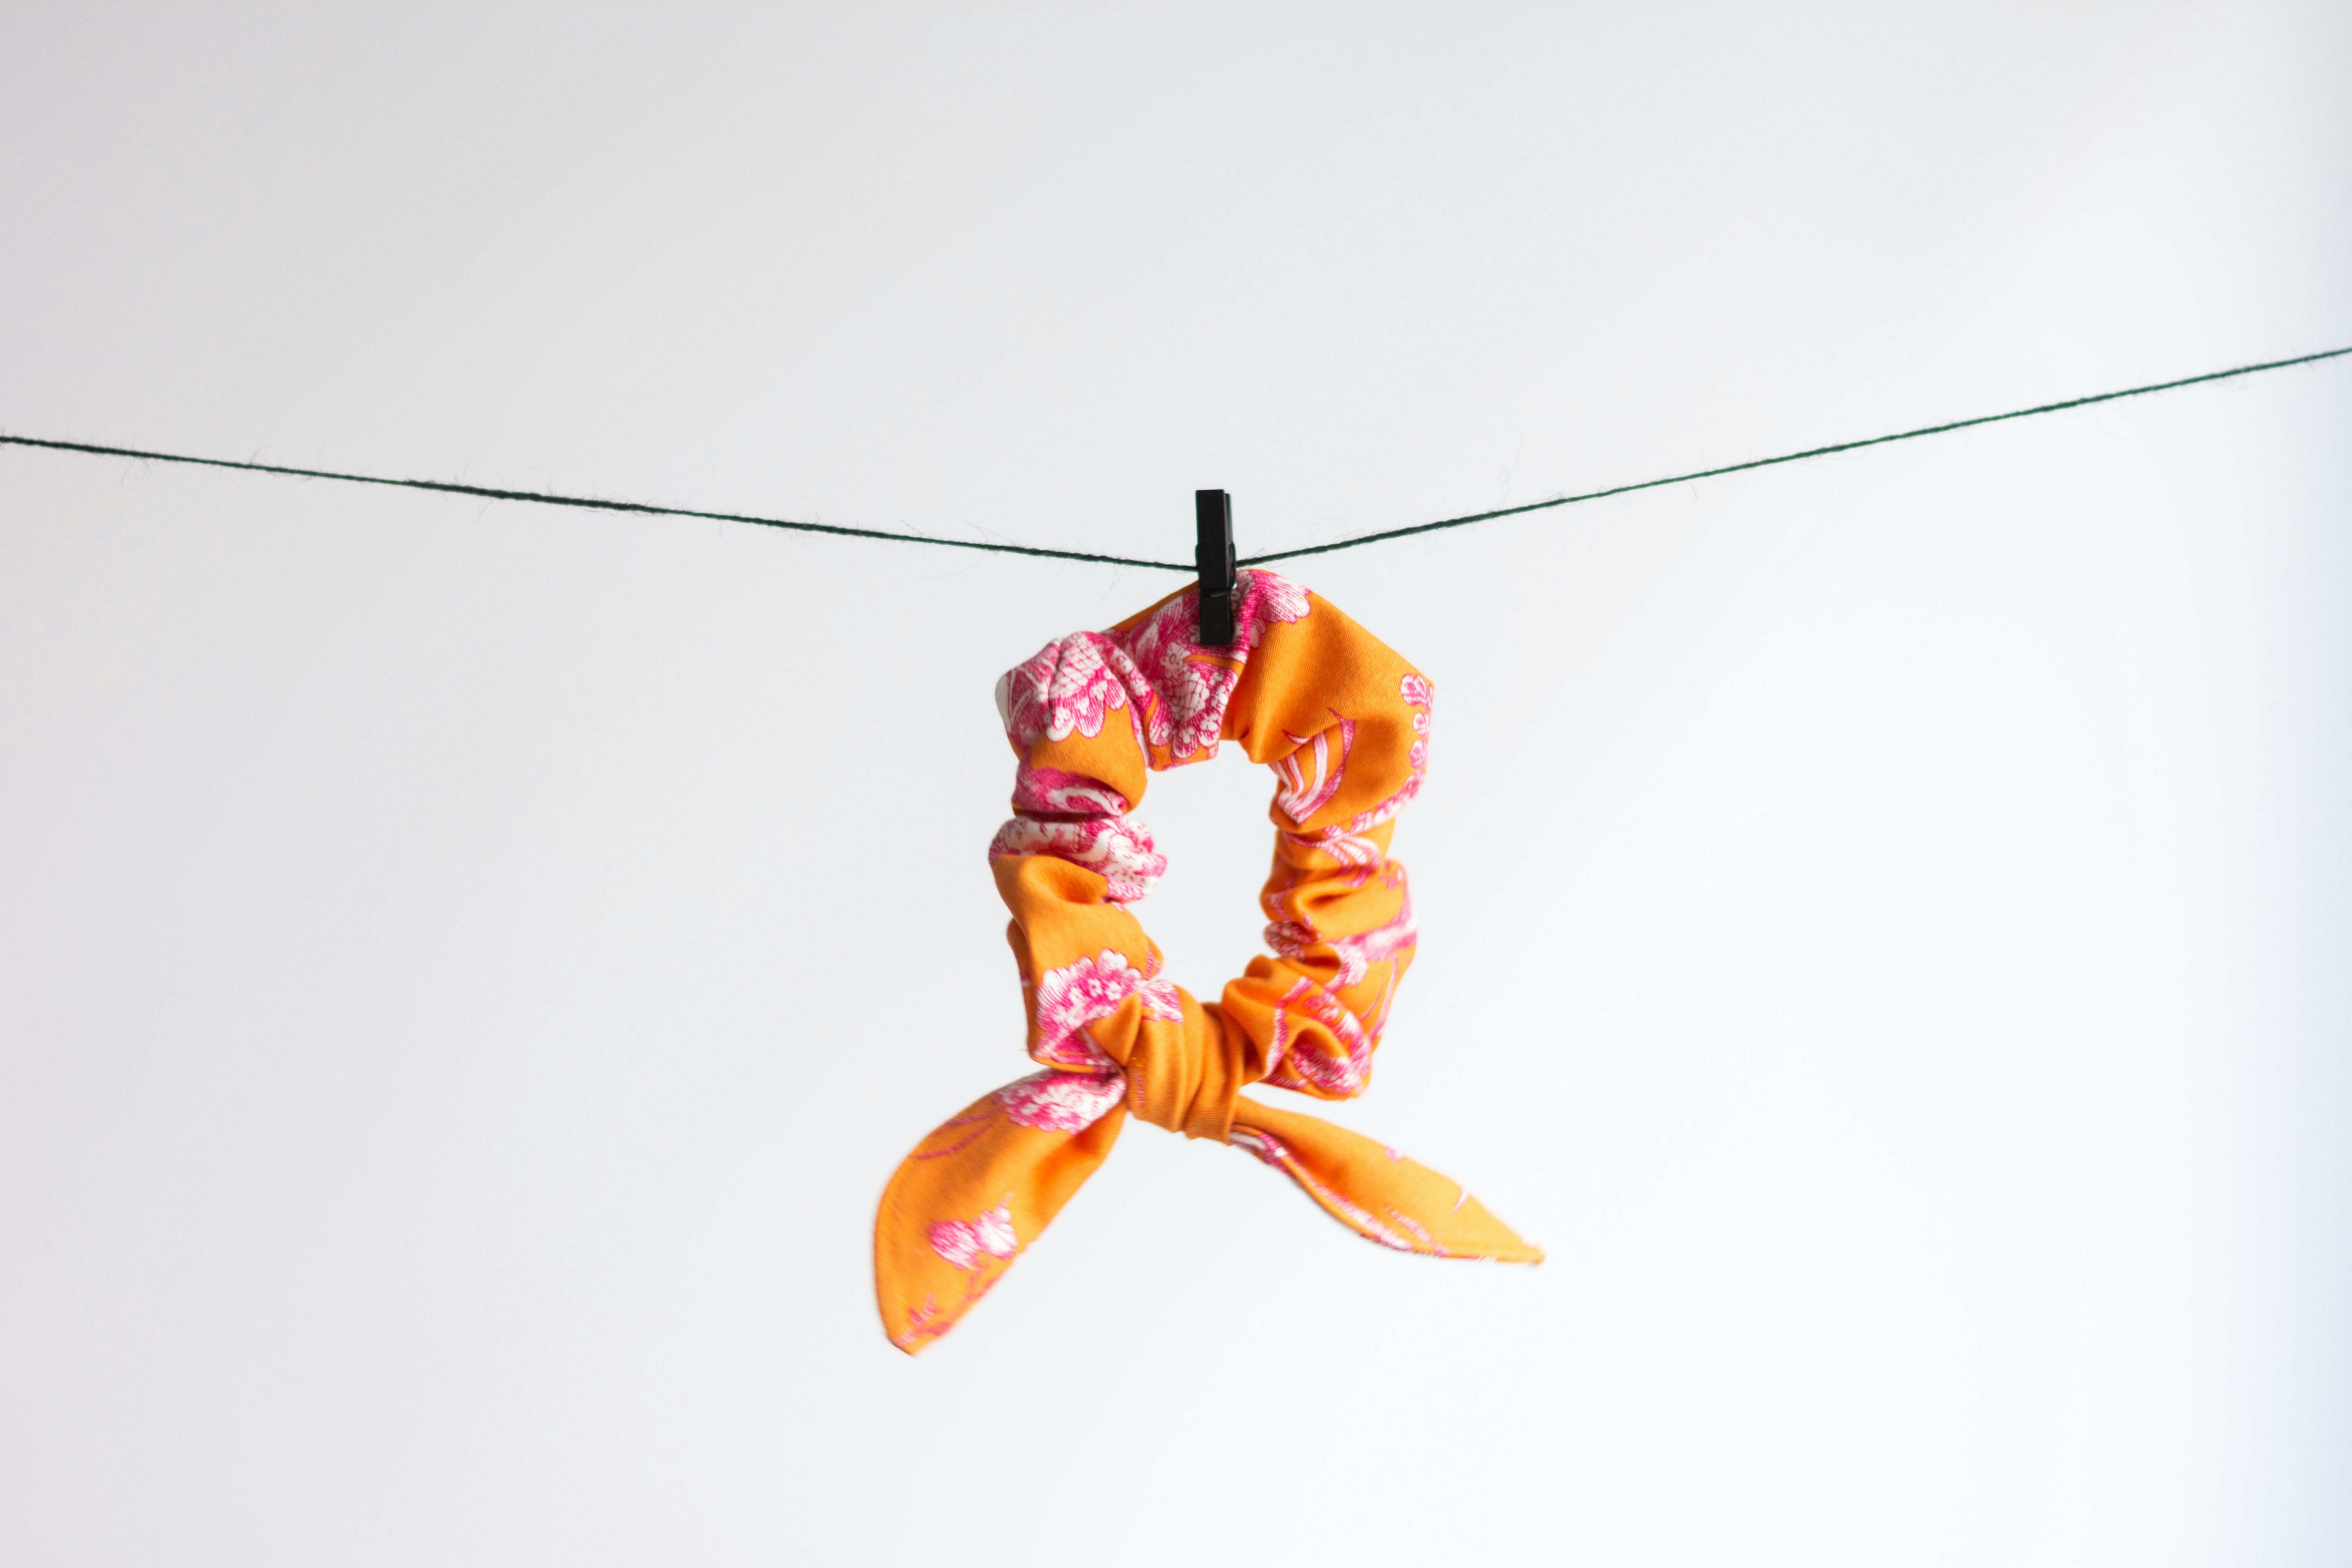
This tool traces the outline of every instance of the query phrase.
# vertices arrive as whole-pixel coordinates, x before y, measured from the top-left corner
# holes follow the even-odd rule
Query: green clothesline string
[[[0,433],[3,445],[404,489],[568,508],[708,520],[845,537],[1194,574],[1193,563],[1146,560],[1098,553],[857,528],[752,515],[426,479],[403,479],[144,450]],[[2352,355],[2349,346],[1940,424],[1380,531],[1328,542],[1241,558],[1242,566],[1350,550],[1360,546],[1660,488],[2305,364]]]
[[[1293,559],[1701,479],[2066,410],[2207,383],[2216,382],[2352,354],[2352,348],[2338,349],[2258,363],[1797,451],[1785,454],[1366,534],[1330,543],[1303,547],[1247,558],[1243,564]]]

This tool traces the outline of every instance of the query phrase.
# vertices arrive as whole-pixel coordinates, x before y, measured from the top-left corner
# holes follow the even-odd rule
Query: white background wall
[[[931,1124],[1022,1068],[1017,995],[982,852],[1011,783],[990,683],[1049,637],[1139,608],[1175,577],[0,450],[0,1562],[54,1565],[1155,1562],[2324,1565],[2352,1558],[2352,362],[1343,553],[1297,572],[1438,679],[1435,772],[1399,833],[1425,931],[1371,1095],[1335,1114],[1465,1180],[1551,1254],[1537,1271],[1427,1265],[1361,1245],[1251,1162],[1140,1127],[985,1307],[919,1363],[886,1347],[869,1305],[870,1206],[895,1160]],[[97,6],[8,0],[0,58],[0,428],[1181,559],[1196,485],[1233,489],[1246,552],[2352,342],[2352,11],[2323,1],[1869,6]],[[1142,913],[1188,985],[1211,994],[1255,949],[1268,779],[1237,762],[1160,780],[1144,807],[1177,867]]]

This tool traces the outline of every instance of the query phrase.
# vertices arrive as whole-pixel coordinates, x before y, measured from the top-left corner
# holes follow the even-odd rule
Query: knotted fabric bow
[[[1029,1054],[1045,1069],[987,1095],[929,1135],[899,1166],[883,1195],[875,1232],[877,1301],[891,1342],[912,1353],[947,1331],[990,1288],[1107,1156],[1128,1112],[1163,1128],[1241,1147],[1286,1173],[1324,1210],[1369,1240],[1423,1255],[1536,1262],[1542,1257],[1452,1181],[1353,1131],[1239,1096],[1257,1081],[1329,1100],[1361,1093],[1395,989],[1414,952],[1415,925],[1403,868],[1387,856],[1396,813],[1418,793],[1426,769],[1431,690],[1427,679],[1326,602],[1272,573],[1240,573],[1233,647],[1205,648],[1192,641],[1198,589],[1183,591],[1108,631],[1061,637],[1002,679],[997,697],[1018,762],[1013,811],[989,849],[1027,1004]],[[1163,956],[1128,910],[1166,868],[1146,828],[1129,815],[1151,771],[1209,759],[1227,739],[1277,773],[1274,869],[1261,895],[1274,958],[1257,957],[1211,1005],[1160,977]]]

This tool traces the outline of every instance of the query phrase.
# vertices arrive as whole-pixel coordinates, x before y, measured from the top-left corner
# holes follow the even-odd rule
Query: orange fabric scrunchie
[[[1415,926],[1403,868],[1387,856],[1395,814],[1418,793],[1426,766],[1430,682],[1326,602],[1268,571],[1239,574],[1233,647],[1206,649],[1193,641],[1198,589],[1184,590],[1109,630],[1062,637],[1002,679],[997,700],[1018,755],[1013,816],[989,847],[1029,1011],[1029,1055],[1045,1069],[991,1093],[933,1131],[898,1167],[882,1198],[876,1227],[877,1298],[890,1341],[911,1354],[947,1331],[989,1289],[1108,1155],[1127,1113],[1174,1131],[1238,1145],[1288,1173],[1324,1210],[1370,1240],[1413,1253],[1537,1263],[1542,1257],[1453,1182],[1353,1131],[1239,1097],[1257,1080],[1330,1100],[1362,1092],[1394,991],[1414,952]],[[1163,956],[1127,909],[1166,868],[1132,809],[1150,771],[1209,759],[1225,739],[1276,771],[1275,867],[1261,896],[1275,958],[1259,957],[1209,1005],[1160,977]]]

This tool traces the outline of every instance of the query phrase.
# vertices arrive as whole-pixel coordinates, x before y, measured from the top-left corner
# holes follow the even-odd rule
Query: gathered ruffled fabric
[[[1415,921],[1403,868],[1387,855],[1395,816],[1418,792],[1426,770],[1432,689],[1425,677],[1320,598],[1265,570],[1239,574],[1234,647],[1206,649],[1193,641],[1198,589],[1183,590],[1108,631],[1060,637],[999,681],[998,704],[1018,761],[1011,818],[988,850],[1028,1009],[1028,1054],[1043,1069],[986,1095],[929,1134],[901,1163],[884,1194],[875,1228],[877,1301],[891,1342],[915,1353],[945,1332],[982,1298],[1108,1155],[1128,1114],[1163,1128],[1238,1147],[1286,1173],[1326,1212],[1369,1240],[1421,1255],[1537,1263],[1542,1257],[1453,1181],[1360,1134],[1240,1095],[1258,1081],[1328,1100],[1363,1091],[1395,991],[1415,952]],[[1275,867],[1261,894],[1270,949],[1208,1005],[1162,978],[1163,955],[1129,910],[1167,867],[1134,816],[1150,771],[1210,759],[1226,740],[1276,772]]]

